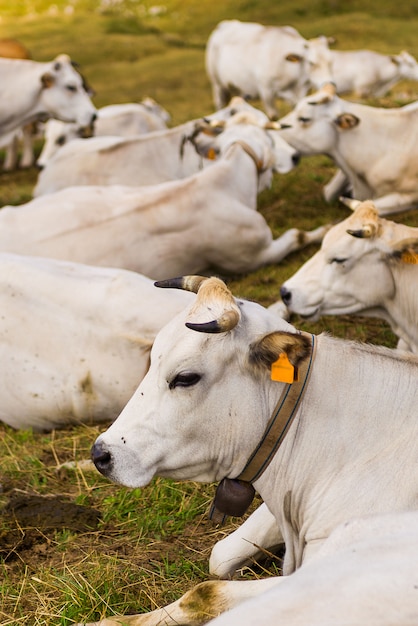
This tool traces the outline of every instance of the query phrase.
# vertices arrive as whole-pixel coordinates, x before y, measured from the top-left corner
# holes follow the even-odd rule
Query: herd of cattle
[[[224,484],[221,512],[235,510],[229,500],[256,489],[265,503],[234,533],[213,547],[210,573],[225,579],[264,549],[285,544],[284,577],[253,581],[214,580],[197,586],[175,603],[149,614],[123,617],[125,624],[206,624],[247,626],[282,621],[288,624],[416,624],[418,620],[418,479],[415,387],[418,371],[418,351],[417,228],[388,220],[386,216],[418,206],[418,102],[389,110],[343,99],[340,94],[381,95],[401,79],[418,80],[418,63],[406,52],[391,56],[369,51],[335,51],[326,37],[307,40],[291,27],[276,27],[230,20],[220,23],[208,40],[205,65],[213,88],[215,112],[169,129],[169,114],[153,100],[94,108],[91,88],[65,53],[46,64],[1,49],[0,76],[4,97],[0,99],[0,145],[7,148],[7,169],[16,165],[17,143],[24,138],[24,164],[33,164],[33,122],[44,124],[45,141],[33,201],[0,210],[1,356],[7,367],[2,378],[0,420],[13,427],[47,430],[71,423],[113,421],[91,448],[97,469],[114,481],[130,487],[145,487],[155,475]],[[276,240],[257,208],[258,193],[270,186],[274,173],[287,174],[305,155],[328,154],[339,169],[323,190],[326,202],[341,198],[354,211],[345,221],[308,232],[293,227]],[[283,285],[271,309],[235,297],[221,279],[202,277],[198,273],[246,273],[281,260],[309,243],[321,244],[320,250]],[[357,314],[382,317],[399,338],[398,351],[300,332],[287,321],[292,312],[313,320],[322,315]],[[247,464],[264,453],[254,477],[238,480]],[[292,102],[294,109],[278,121],[277,98]],[[120,621],[108,618],[94,624],[114,626]],[[265,113],[247,102],[259,97]]]

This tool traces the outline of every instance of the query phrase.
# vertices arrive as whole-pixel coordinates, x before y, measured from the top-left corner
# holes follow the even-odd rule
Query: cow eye
[[[336,257],[331,259],[330,263],[333,263],[342,264],[347,261],[347,258],[340,258]]]
[[[298,116],[298,121],[302,123],[303,124],[308,124],[311,120],[311,118],[307,117],[300,116],[299,118]]]
[[[176,375],[170,383],[169,381],[169,389],[173,389],[176,387],[188,387],[192,386],[196,384],[200,381],[201,377],[199,374],[193,373],[182,373]]]
[[[68,85],[67,84],[66,89],[71,92],[75,92],[77,91],[77,87],[73,85]]]
[[[62,135],[58,137],[56,141],[56,145],[57,145],[61,146],[65,144],[66,140],[66,139],[65,135]]]

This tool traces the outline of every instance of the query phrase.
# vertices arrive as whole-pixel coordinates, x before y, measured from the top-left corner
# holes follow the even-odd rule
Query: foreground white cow
[[[147,187],[73,187],[40,197],[20,207],[5,207],[0,212],[0,250],[72,260],[97,265],[104,265],[134,270],[156,279],[172,274],[201,271],[214,267],[229,273],[248,272],[267,264],[280,262],[287,254],[312,242],[320,242],[326,229],[321,227],[309,233],[292,228],[275,240],[263,216],[257,210],[257,193],[270,185],[273,168],[284,173],[295,166],[295,151],[282,141],[277,131],[269,131],[249,123],[240,116],[231,119],[231,126],[213,139],[202,133],[194,138],[196,144],[202,138],[204,147],[212,153],[220,152],[222,156],[209,167],[188,178]],[[212,126],[206,125],[204,130],[211,130]]]
[[[374,107],[346,101],[335,95],[335,86],[330,84],[313,94],[302,99],[291,112],[279,121],[288,127],[281,131],[282,137],[304,155],[325,154],[331,157],[340,170],[325,189],[325,197],[329,202],[345,192],[348,185],[355,200],[372,199],[381,215],[399,212],[418,205],[418,103],[400,108],[390,109]]]
[[[294,104],[307,93],[311,87],[318,88],[324,83],[332,80],[331,59],[327,38],[323,37],[307,40],[292,27],[265,26],[257,23],[247,23],[236,20],[227,20],[220,23],[209,37],[206,50],[206,71],[212,84],[214,104],[217,108],[224,107],[234,93],[251,98],[260,98],[267,113],[272,119],[278,116],[278,110],[275,103],[276,98],[282,98]]]
[[[0,421],[16,428],[32,428],[36,430],[48,430],[73,423],[94,423],[115,418],[131,396],[148,369],[150,349],[157,331],[194,298],[191,294],[177,294],[184,297],[164,296],[164,291],[155,289],[151,280],[135,273],[117,269],[99,268],[47,259],[0,253],[0,335],[0,361],[2,365],[0,380]]]
[[[61,54],[52,61],[44,63],[27,60],[0,58],[0,83],[2,87],[2,97],[0,103],[0,147],[8,144],[18,129],[30,122],[40,119],[52,117],[69,122],[75,122],[81,126],[89,126],[96,117],[96,110],[86,90],[86,84],[82,77],[74,67],[69,56],[65,54]]]
[[[145,98],[141,103],[116,104],[105,106],[97,110],[97,115],[92,132],[95,136],[111,136],[130,137],[154,131],[166,129],[170,117],[167,111],[151,98]],[[43,168],[49,160],[63,145],[76,138],[85,137],[85,128],[81,127],[76,124],[65,123],[51,118],[45,125],[44,133],[45,141],[40,155],[36,163],[39,168]]]
[[[372,202],[364,202],[346,219],[329,230],[322,243],[321,249],[281,286],[281,296],[289,311],[311,319],[317,319],[322,315],[356,314],[383,318],[389,323],[393,331],[402,341],[401,345],[418,354],[418,256],[408,250],[411,245],[418,243],[418,229],[379,218]]]
[[[403,51],[396,55],[388,55],[369,50],[331,50],[333,80],[336,85],[337,93],[342,94],[351,92],[360,97],[366,97],[371,96],[382,97],[396,84],[402,80],[409,80],[418,81],[418,64],[415,58],[407,52]]]
[[[150,185],[183,178],[199,171],[210,162],[198,155],[193,147],[185,138],[193,131],[197,120],[196,119],[166,130],[152,132],[142,136],[130,138],[102,137],[75,140],[64,146],[47,164],[40,174],[34,190],[35,197],[56,191],[73,185],[105,185],[120,184],[133,186]],[[240,111],[250,111],[262,121],[268,120],[264,113],[249,105],[243,98],[234,97],[229,105],[206,118],[226,119]]]
[[[124,617],[122,623],[140,625],[200,624],[273,586],[290,584],[293,571],[312,580],[312,570],[319,558],[335,528],[358,517],[399,513],[418,508],[416,389],[418,359],[384,348],[340,340],[325,335],[314,336],[301,332],[255,303],[234,298],[223,282],[215,278],[188,277],[161,282],[159,286],[185,288],[198,292],[196,302],[178,315],[158,333],[152,349],[150,369],[120,416],[95,442],[91,455],[99,471],[112,480],[129,487],[146,487],[155,475],[205,482],[222,481],[223,490],[217,492],[216,506],[222,510],[235,509],[245,495],[244,509],[251,499],[251,484],[258,491],[276,522],[276,542],[285,543],[284,577],[252,581],[210,581],[197,586],[172,605],[143,616]],[[399,559],[399,577],[414,573],[408,593],[403,592],[398,614],[417,617],[417,561],[410,552],[410,565]],[[389,609],[394,592],[389,577],[381,588],[380,601]],[[291,369],[296,367],[299,381],[285,384],[287,370],[276,363],[281,355]],[[351,620],[345,612],[337,624],[388,623],[383,621]],[[355,607],[357,595],[350,577],[349,598]],[[119,624],[117,617],[97,623],[109,626]],[[282,401],[282,393],[292,397],[291,402]],[[282,407],[287,420],[282,426]],[[344,553],[338,567],[344,568]],[[245,476],[245,482],[237,483],[240,476]]]

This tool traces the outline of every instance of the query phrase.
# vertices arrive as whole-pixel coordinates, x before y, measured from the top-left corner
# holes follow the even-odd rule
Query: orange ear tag
[[[206,155],[206,158],[210,160],[216,160],[217,156],[217,154],[214,148],[209,148]]]
[[[404,251],[401,256],[401,260],[403,263],[412,264],[418,264],[418,254],[412,251]]]
[[[278,382],[291,383],[299,381],[298,370],[290,362],[286,354],[282,353],[275,362],[272,363],[271,368],[271,379]]]

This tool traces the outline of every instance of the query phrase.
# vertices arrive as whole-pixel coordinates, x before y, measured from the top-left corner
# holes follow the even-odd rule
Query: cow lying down
[[[418,353],[418,256],[410,247],[418,243],[418,228],[380,218],[372,201],[359,203],[351,216],[331,228],[325,236],[320,250],[281,286],[281,296],[289,312],[314,320],[323,315],[359,315],[382,318],[387,321],[400,340],[399,347]]]
[[[94,443],[91,456],[99,471],[113,481],[129,487],[146,487],[155,475],[205,482],[221,481],[212,507],[216,516],[243,514],[257,489],[264,501],[261,518],[274,521],[274,543],[285,543],[284,576],[252,581],[211,581],[200,584],[171,605],[143,615],[108,618],[93,624],[104,626],[202,624],[242,603],[237,620],[231,611],[218,622],[237,625],[266,623],[301,624],[415,624],[418,618],[418,530],[416,382],[418,373],[418,358],[385,348],[303,333],[255,303],[234,298],[224,283],[216,278],[186,277],[157,283],[161,287],[179,287],[198,292],[195,302],[170,321],[158,334],[152,347],[150,369],[118,418]],[[238,561],[245,558],[246,541],[235,541],[234,533],[225,541],[235,549],[224,550],[223,574],[232,573]],[[252,531],[243,539],[254,540]],[[253,596],[252,604],[243,602]]]
[[[273,171],[288,172],[297,164],[297,153],[282,140],[277,132],[250,122],[248,114],[240,113],[229,120],[230,126],[213,138],[205,132],[220,132],[211,124],[204,124],[204,131],[192,135],[197,149],[206,155],[219,156],[214,164],[187,178],[144,187],[116,186],[100,186],[72,187],[37,198],[19,207],[4,207],[0,213],[0,250],[65,259],[95,265],[117,267],[133,270],[155,279],[216,268],[223,272],[243,273],[257,269],[267,264],[280,262],[289,253],[313,242],[320,242],[327,228],[321,227],[307,233],[293,227],[275,239],[263,216],[257,212],[257,193],[270,185]]]
[[[0,361],[2,365],[0,380],[0,421],[16,428],[31,428],[35,430],[48,430],[73,423],[93,423],[114,419],[128,400],[144,375],[149,365],[149,352],[157,331],[192,299],[192,294],[156,290],[151,280],[141,275],[123,270],[93,267],[48,259],[0,253],[0,335]]]

